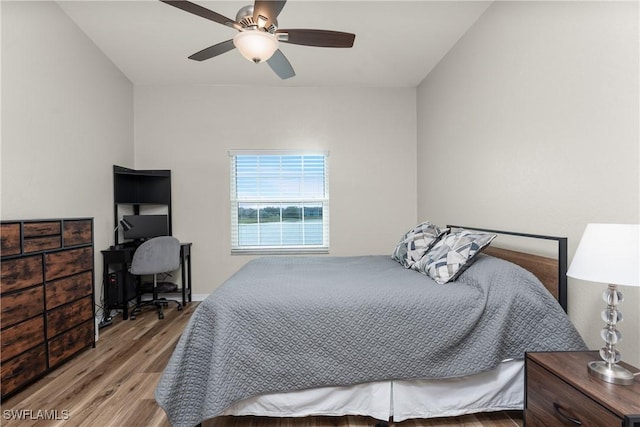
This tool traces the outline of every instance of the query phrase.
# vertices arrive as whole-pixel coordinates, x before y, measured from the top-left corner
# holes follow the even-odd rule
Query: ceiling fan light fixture
[[[233,42],[235,46],[246,59],[252,62],[257,63],[267,61],[274,53],[278,48],[278,40],[275,35],[259,30],[250,30],[248,31],[242,31],[236,34],[233,38]]]

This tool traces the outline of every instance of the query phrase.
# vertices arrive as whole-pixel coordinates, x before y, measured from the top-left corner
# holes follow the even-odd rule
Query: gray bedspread
[[[475,263],[454,282],[440,286],[423,274],[404,268],[387,256],[343,257],[268,257],[250,261],[196,308],[155,390],[156,400],[165,410],[171,423],[177,426],[192,426],[217,415],[234,402],[254,395],[324,386],[339,386],[389,379],[419,379],[463,376],[492,369],[506,358],[523,358],[525,351],[585,350],[585,344],[559,305],[532,274],[508,262],[481,254]]]

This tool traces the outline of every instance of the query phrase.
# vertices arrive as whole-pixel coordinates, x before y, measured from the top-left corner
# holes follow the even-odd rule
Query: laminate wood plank
[[[111,400],[116,404],[122,403],[122,410],[115,417],[107,418],[97,418],[94,425],[103,425],[111,421],[116,425],[148,425],[147,423],[149,418],[157,418],[158,422],[164,422],[162,414],[154,400],[153,391],[159,379],[159,375],[155,374],[139,373],[128,378],[116,392]],[[128,402],[136,402],[133,404],[128,404]],[[113,403],[109,402],[109,406]]]
[[[180,312],[172,306],[165,309],[165,319],[159,320],[154,309],[145,309],[134,321],[115,318],[113,325],[102,329],[95,348],[84,351],[31,386],[3,402],[3,410],[29,409],[34,411],[40,409],[68,411],[69,420],[38,421],[2,419],[4,427],[55,426],[65,427],[84,426],[119,427],[123,426],[160,427],[171,427],[165,414],[155,401],[153,395],[157,382],[173,350],[197,303],[190,303]],[[373,427],[377,421],[367,417],[346,416],[340,417],[273,418],[259,417],[221,417],[203,422],[203,427]],[[433,427],[456,426],[504,427],[522,426],[522,417],[520,412],[511,413],[499,412],[494,414],[484,414],[462,417],[432,420],[411,420],[400,423],[392,423],[392,427]]]

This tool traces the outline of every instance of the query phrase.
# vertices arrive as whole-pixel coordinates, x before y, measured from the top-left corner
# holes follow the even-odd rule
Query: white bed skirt
[[[417,418],[430,418],[462,415],[472,413],[506,410],[522,410],[524,400],[524,362],[520,360],[504,361],[494,370],[470,376],[440,380],[388,381],[368,383],[344,387],[325,387],[293,392],[263,395],[250,398],[236,403],[227,409],[223,414],[241,416],[246,415],[280,417],[363,415],[386,421],[392,418],[396,422]]]

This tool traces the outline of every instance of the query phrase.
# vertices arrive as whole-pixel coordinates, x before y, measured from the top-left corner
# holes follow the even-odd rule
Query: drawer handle
[[[564,413],[565,409],[556,402],[554,402],[553,405],[556,412],[565,419],[576,425],[582,425],[581,421],[575,418],[569,416]]]
[[[13,371],[11,375],[7,375],[4,379],[5,380],[11,379],[17,377],[23,373],[24,371],[24,366],[22,366],[20,367],[14,371]]]

